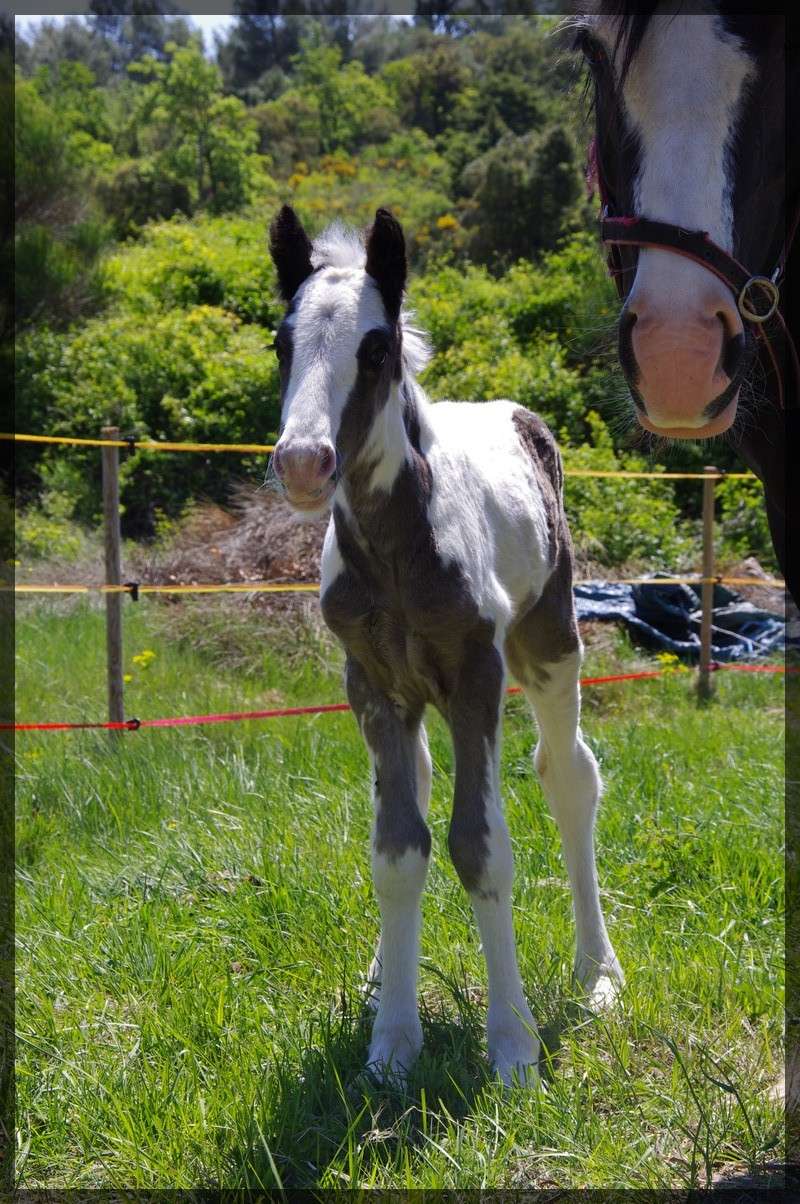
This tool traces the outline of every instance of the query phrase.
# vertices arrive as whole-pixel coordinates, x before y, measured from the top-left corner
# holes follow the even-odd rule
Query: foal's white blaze
[[[640,139],[640,167],[634,186],[634,212],[692,230],[703,230],[726,251],[733,253],[733,159],[737,121],[755,65],[738,39],[726,34],[719,19],[711,14],[653,16],[624,83],[624,101],[628,120]],[[730,383],[720,364],[723,340],[742,333],[742,324],[731,289],[700,264],[668,250],[642,248],[627,309],[638,318],[633,329],[633,349],[641,375],[638,386],[648,410],[643,426],[672,436],[707,437],[726,429],[735,417],[736,399],[710,423],[702,412]],[[617,23],[606,17],[595,28],[612,49]]]
[[[293,344],[290,375],[283,402],[280,447],[284,452],[335,445],[343,411],[357,377],[356,354],[361,340],[368,331],[385,323],[385,314],[379,292],[373,281],[358,267],[328,267],[311,275],[298,291],[291,328]],[[323,501],[323,509],[330,499],[329,494]]]

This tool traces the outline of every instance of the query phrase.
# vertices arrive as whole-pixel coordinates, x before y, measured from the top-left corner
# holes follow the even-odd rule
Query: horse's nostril
[[[319,455],[319,472],[321,476],[329,476],[333,471],[335,464],[335,454],[332,448],[327,447],[322,449]]]
[[[729,379],[733,380],[741,368],[746,353],[746,341],[744,333],[731,336],[727,336],[727,326],[726,335],[723,340],[722,352],[720,365],[722,370]]]

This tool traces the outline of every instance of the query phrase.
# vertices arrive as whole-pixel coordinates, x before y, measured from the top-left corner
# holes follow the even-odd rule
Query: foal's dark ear
[[[281,295],[286,302],[290,301],[300,286],[314,270],[311,261],[312,245],[294,210],[285,204],[273,221],[270,228],[270,251],[277,270]]]
[[[388,210],[380,208],[376,212],[375,221],[369,233],[366,248],[366,271],[378,284],[388,316],[395,321],[399,316],[406,281],[407,269],[404,234],[401,225]]]

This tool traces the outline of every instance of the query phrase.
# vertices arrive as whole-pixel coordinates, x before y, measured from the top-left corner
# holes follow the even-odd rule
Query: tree
[[[141,140],[154,159],[156,171],[188,187],[194,205],[207,206],[215,213],[239,208],[249,198],[256,164],[254,157],[257,139],[255,125],[242,102],[235,97],[223,95],[220,71],[216,65],[206,60],[196,44],[180,48],[167,43],[166,50],[172,57],[167,61],[145,59],[131,65],[130,72],[144,82],[133,119],[145,129]]]
[[[95,270],[98,257],[109,235],[94,202],[92,185],[93,169],[91,157],[59,111],[40,94],[34,82],[19,79],[16,86],[14,131],[15,141],[15,262],[16,320],[19,326],[48,314],[55,322],[70,320],[86,309],[98,296],[99,281]]]
[[[217,58],[226,88],[242,98],[256,99],[254,87],[263,75],[278,68],[287,73],[292,58],[299,50],[303,27],[303,19],[296,16],[280,16],[281,0],[268,4],[258,4],[249,0],[241,0],[236,6],[239,14],[228,36],[218,47]]]
[[[402,123],[417,126],[433,137],[443,134],[450,124],[459,106],[462,92],[471,83],[471,73],[459,54],[458,47],[446,41],[436,40],[430,49],[390,63],[381,71],[381,76],[394,96]]]
[[[184,47],[196,36],[187,18],[181,14],[181,8],[169,0],[160,0],[156,3],[138,0],[92,0],[90,6],[94,15],[87,19],[95,37],[108,47],[114,72],[122,75],[133,62],[149,55],[164,61],[169,57],[168,43]]]
[[[574,145],[564,129],[556,124],[542,134],[506,135],[496,146],[469,165],[464,171],[463,183],[470,197],[462,222],[470,232],[468,250],[475,260],[500,268],[519,258],[532,258],[544,249],[551,249],[574,217],[582,194],[581,176]]]

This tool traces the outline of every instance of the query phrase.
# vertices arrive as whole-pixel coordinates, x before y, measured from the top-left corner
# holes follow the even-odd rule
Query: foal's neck
[[[342,483],[347,509],[364,538],[377,550],[384,546],[397,546],[413,528],[430,495],[430,471],[421,445],[427,428],[426,413],[427,399],[423,389],[411,377],[405,377],[393,385],[387,402],[374,417],[358,452],[344,469]]]

